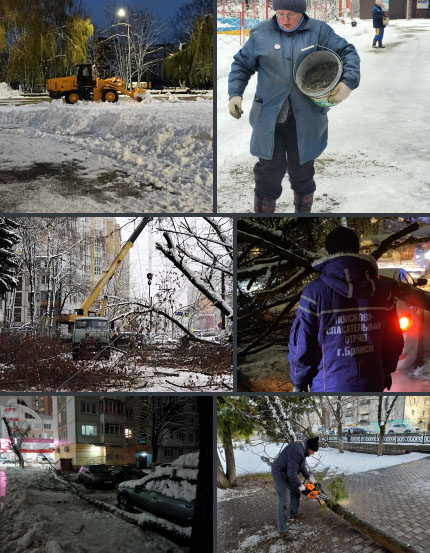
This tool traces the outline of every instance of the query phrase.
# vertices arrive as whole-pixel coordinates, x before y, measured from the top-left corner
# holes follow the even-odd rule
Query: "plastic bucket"
[[[302,60],[297,68],[295,78],[296,83],[301,92],[309,97],[316,104],[323,107],[332,107],[337,104],[329,103],[328,96],[338,83],[341,77],[343,68],[342,62],[339,56],[335,53],[329,50],[319,50],[308,55]],[[309,70],[324,63],[331,63],[329,62],[337,64],[337,72],[331,83],[324,88],[313,91],[303,90],[303,79],[308,70]]]

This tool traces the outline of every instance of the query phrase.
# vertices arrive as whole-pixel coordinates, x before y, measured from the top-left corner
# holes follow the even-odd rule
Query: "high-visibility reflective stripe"
[[[310,298],[306,296],[302,295],[301,298],[302,299],[304,299],[316,305],[317,305],[317,301]]]
[[[390,311],[394,308],[394,304],[390,307],[360,307],[348,308],[333,310],[324,310],[318,313],[309,310],[299,305],[297,309],[302,309],[301,310],[319,317],[324,314],[333,313],[351,312],[356,311]]]

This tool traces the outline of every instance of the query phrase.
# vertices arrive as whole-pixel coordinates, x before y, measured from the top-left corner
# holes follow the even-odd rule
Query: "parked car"
[[[118,484],[126,480],[133,480],[142,478],[146,473],[140,469],[135,466],[129,465],[121,465],[119,466],[113,466],[108,469],[112,476],[114,484]]]
[[[430,326],[430,313],[417,305],[413,305],[403,300],[397,300],[397,311],[404,338],[404,346],[397,365],[397,369],[407,371],[414,370],[418,365],[421,356],[420,347],[424,333],[425,325]],[[416,287],[427,285],[427,279],[421,278],[415,280],[409,272],[401,268],[382,268],[378,270],[380,275]]]
[[[343,433],[346,434],[348,433],[348,429],[353,434],[370,434],[373,432],[368,429],[360,427],[349,427],[343,429]]]
[[[387,433],[417,433],[421,432],[421,431],[420,427],[402,423],[398,423],[391,425],[388,430]]]
[[[189,454],[180,457],[170,465],[157,467],[154,473],[138,481],[124,481],[118,487],[117,499],[119,507],[130,512],[137,511],[150,513],[155,516],[166,520],[183,527],[191,527],[194,514],[197,479],[197,472],[198,454]]]
[[[96,465],[89,465],[81,466],[79,470],[78,477],[78,481],[86,486],[90,488],[108,486],[113,486],[114,484],[112,474],[107,468],[105,464],[100,464]]]

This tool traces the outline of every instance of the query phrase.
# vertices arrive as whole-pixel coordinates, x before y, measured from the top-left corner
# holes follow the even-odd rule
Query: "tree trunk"
[[[384,439],[386,430],[386,425],[381,425],[380,428],[380,434],[379,441],[378,445],[377,456],[383,456],[384,443]]]
[[[342,431],[343,429],[341,420],[339,423],[338,421],[338,428],[337,426],[338,435],[339,453],[344,453],[344,448],[343,435]]]
[[[393,535],[389,534],[378,528],[371,523],[362,519],[355,514],[347,510],[339,504],[335,504],[331,506],[327,504],[330,509],[363,533],[369,536],[380,545],[393,553],[420,553],[417,549],[411,545],[396,539]]]
[[[230,487],[235,487],[237,484],[236,470],[235,463],[234,452],[232,440],[232,435],[230,427],[227,427],[223,432],[223,446],[225,451],[226,463],[226,476]]]
[[[218,453],[217,454],[217,487],[223,489],[229,488],[229,484],[223,468]]]

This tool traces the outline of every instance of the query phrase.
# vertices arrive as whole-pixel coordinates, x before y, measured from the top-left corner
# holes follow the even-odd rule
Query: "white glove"
[[[311,475],[310,475],[308,479],[311,484],[315,484],[316,482],[315,478]]]
[[[239,119],[243,113],[242,108],[242,98],[238,96],[235,96],[230,99],[229,104],[229,111],[232,116],[237,119]]]
[[[328,99],[330,103],[337,104],[347,99],[350,94],[352,90],[344,83],[340,82],[333,90],[328,97]]]
[[[302,484],[298,489],[299,492],[302,492],[306,490],[305,486]]]

